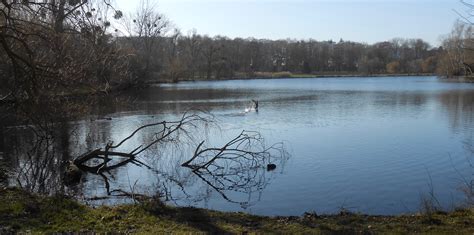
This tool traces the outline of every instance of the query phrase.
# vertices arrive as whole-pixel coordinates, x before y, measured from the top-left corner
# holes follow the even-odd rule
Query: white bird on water
[[[252,98],[252,103],[251,107],[245,108],[245,113],[247,113],[253,111],[258,112],[258,102],[257,100],[253,100]]]

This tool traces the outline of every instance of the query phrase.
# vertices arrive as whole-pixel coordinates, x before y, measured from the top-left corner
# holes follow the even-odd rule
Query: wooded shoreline
[[[239,80],[248,80],[271,79],[287,79],[310,78],[345,78],[368,77],[416,77],[437,76],[436,74],[430,73],[412,73],[392,74],[388,74],[384,73],[380,74],[374,74],[334,73],[307,74],[302,74],[298,73],[294,74],[289,72],[281,73],[264,72],[259,74],[255,76],[237,76],[214,79],[197,78],[193,79],[182,79],[175,81],[165,78],[152,79],[149,81],[145,82],[145,84],[173,83],[185,82],[198,81],[216,81]],[[447,78],[450,79],[458,79],[456,78]]]

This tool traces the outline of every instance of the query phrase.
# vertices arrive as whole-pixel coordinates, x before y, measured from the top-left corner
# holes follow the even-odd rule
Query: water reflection
[[[460,132],[465,129],[474,127],[474,91],[470,90],[461,90],[459,91],[455,91],[445,92],[441,93],[438,97],[440,103],[445,110],[445,112],[449,119],[450,125],[453,131]]]
[[[160,196],[164,200],[180,206],[196,206],[229,211],[242,210],[259,214],[273,215],[278,214],[297,215],[309,210],[332,213],[344,205],[365,213],[388,214],[418,211],[420,203],[420,195],[429,190],[427,183],[429,173],[440,204],[447,208],[466,199],[460,189],[459,173],[472,177],[472,168],[465,159],[472,154],[466,147],[466,141],[472,144],[474,124],[474,84],[462,84],[442,83],[431,77],[423,78],[287,79],[275,80],[205,82],[161,86],[128,93],[130,103],[94,107],[91,115],[81,120],[56,125],[54,138],[34,145],[37,140],[29,128],[9,127],[4,129],[4,162],[15,171],[9,183],[27,185],[31,190],[44,191],[48,188],[80,196],[85,199],[101,199],[108,194],[101,175],[87,174],[81,184],[73,189],[61,186],[64,162],[87,151],[102,147],[111,141],[117,143],[131,133],[136,127],[159,120],[175,120],[190,108],[206,109],[215,116],[220,128],[211,128],[206,132],[192,132],[196,140],[184,145],[158,145],[143,152],[138,160],[151,168],[133,165],[110,171],[110,191],[120,189],[129,193]],[[192,156],[197,145],[204,139],[209,146],[221,146],[243,130],[255,130],[261,132],[271,144],[285,139],[291,147],[292,158],[270,162],[264,162],[255,167],[251,161],[236,165],[226,162],[212,169],[196,171],[180,166]],[[153,138],[153,131],[136,136],[127,146],[122,146],[124,151],[130,151]],[[259,101],[259,113],[244,113],[251,98]],[[93,201],[97,204],[130,202],[129,197]],[[276,163],[276,171],[267,171],[266,164]],[[124,193],[115,191],[118,196]],[[38,155],[50,155],[43,158]]]
[[[191,166],[183,167],[182,164],[192,156],[192,152],[196,147],[196,141],[204,138],[201,134],[212,131],[215,136],[220,130],[216,128],[210,129],[209,120],[198,116],[185,116],[178,122],[156,122],[156,118],[151,118],[147,117],[135,122],[128,120],[114,122],[110,120],[92,121],[82,121],[74,123],[66,123],[55,126],[59,132],[38,140],[37,134],[29,127],[23,129],[13,128],[15,135],[9,136],[11,141],[7,145],[17,147],[9,151],[16,161],[11,164],[15,171],[12,175],[13,183],[29,191],[49,194],[64,193],[101,204],[127,202],[142,196],[159,196],[166,201],[178,204],[184,201],[197,203],[209,200],[212,194],[211,189],[229,202],[238,204],[244,209],[258,200],[252,195],[261,193],[274,177],[274,172],[267,172],[266,167],[270,162],[282,169],[287,157],[286,152],[280,152],[280,157],[272,154],[273,149],[283,151],[283,148],[273,146],[269,149],[261,149],[257,144],[264,146],[264,138],[243,138],[226,145],[236,147],[231,149],[227,149],[219,147],[220,151],[205,157],[217,157],[208,164],[203,163],[204,156],[196,156]],[[87,174],[79,185],[65,186],[64,182],[69,182],[74,174],[68,173],[70,160],[74,160],[74,165]],[[231,151],[247,151],[244,155],[238,156]],[[212,151],[216,148],[205,148],[200,144],[200,151],[208,150]],[[203,167],[195,168],[196,164],[203,164]]]
[[[10,170],[9,174],[12,176],[9,180],[11,184],[15,184],[29,191],[46,194],[63,193],[65,188],[63,184],[63,170],[64,164],[69,158],[69,154],[67,150],[69,137],[68,124],[66,123],[60,125],[59,131],[55,133],[50,133],[50,135],[37,135],[30,127],[26,126],[21,128],[17,127],[13,129],[7,129],[5,145],[9,147],[5,149],[4,164],[6,164],[6,168]],[[61,137],[66,138],[64,141]]]

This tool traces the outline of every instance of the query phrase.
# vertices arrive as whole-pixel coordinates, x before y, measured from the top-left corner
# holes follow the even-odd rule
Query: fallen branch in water
[[[190,114],[186,112],[179,121],[163,121],[144,125],[138,128],[114,146],[113,142],[109,142],[104,148],[99,148],[83,154],[72,161],[72,164],[82,171],[99,175],[104,179],[109,196],[110,194],[108,179],[105,173],[110,173],[110,171],[129,164],[135,164],[136,166],[151,168],[144,163],[138,160],[136,157],[153,146],[160,143],[179,142],[179,136],[182,135],[192,138],[187,130],[193,128],[197,128],[200,122],[206,124],[212,121],[212,116],[194,113]],[[142,131],[149,128],[154,128],[158,130],[153,134],[153,138],[149,143],[141,145],[128,152],[120,151],[118,149],[129,141],[129,140]],[[91,163],[96,160],[100,163]]]
[[[226,191],[231,190],[237,192],[250,194],[256,191],[260,191],[268,184],[269,179],[266,175],[266,171],[274,170],[277,164],[282,164],[287,157],[287,152],[281,142],[266,148],[265,141],[259,132],[243,131],[237,136],[219,148],[204,146],[204,141],[200,142],[191,158],[180,165],[189,168],[194,174],[219,193],[227,200],[235,203],[246,204],[242,202],[237,202],[226,196]],[[184,143],[178,134],[182,133],[193,139],[189,131],[190,127],[198,128],[198,123],[208,123],[212,120],[208,117],[195,114],[184,114],[181,120],[172,122],[162,122],[149,124],[139,127],[129,135],[115,145],[111,142],[104,147],[90,151],[76,158],[72,163],[78,170],[95,174],[103,178],[107,192],[109,196],[118,190],[110,190],[109,177],[113,177],[111,171],[128,164],[132,164],[153,169],[137,159],[138,155],[155,145],[165,143],[175,143],[180,144]],[[130,151],[119,151],[119,147],[123,146],[131,139],[141,131],[148,128],[158,129],[148,143],[139,146]],[[127,196],[126,193],[119,196]]]
[[[204,141],[199,144],[191,158],[181,165],[187,167],[204,182],[218,192],[227,201],[240,204],[244,208],[250,205],[248,201],[240,202],[233,199],[226,195],[226,191],[231,191],[245,194],[250,196],[254,192],[261,191],[268,184],[270,179],[267,175],[267,171],[274,170],[278,164],[283,164],[288,156],[284,146],[281,142],[268,147],[265,146],[265,142],[261,134],[257,132],[244,131],[220,148],[203,148]]]
[[[219,160],[225,160],[229,164],[235,164],[242,167],[242,161],[246,161],[246,167],[250,168],[266,166],[265,163],[270,164],[274,151],[276,151],[281,155],[286,155],[283,144],[279,143],[271,146],[267,148],[263,138],[260,133],[249,131],[242,131],[239,135],[220,148],[205,148],[201,149],[205,141],[201,142],[196,149],[193,156],[187,161],[182,164],[182,166],[191,168],[196,171],[211,167],[222,168],[215,162]]]

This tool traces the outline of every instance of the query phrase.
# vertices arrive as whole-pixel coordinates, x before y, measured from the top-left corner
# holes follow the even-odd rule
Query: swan
[[[253,111],[258,112],[258,101],[253,99],[252,100],[251,99],[252,103],[251,107],[245,108],[244,112],[247,113]]]

